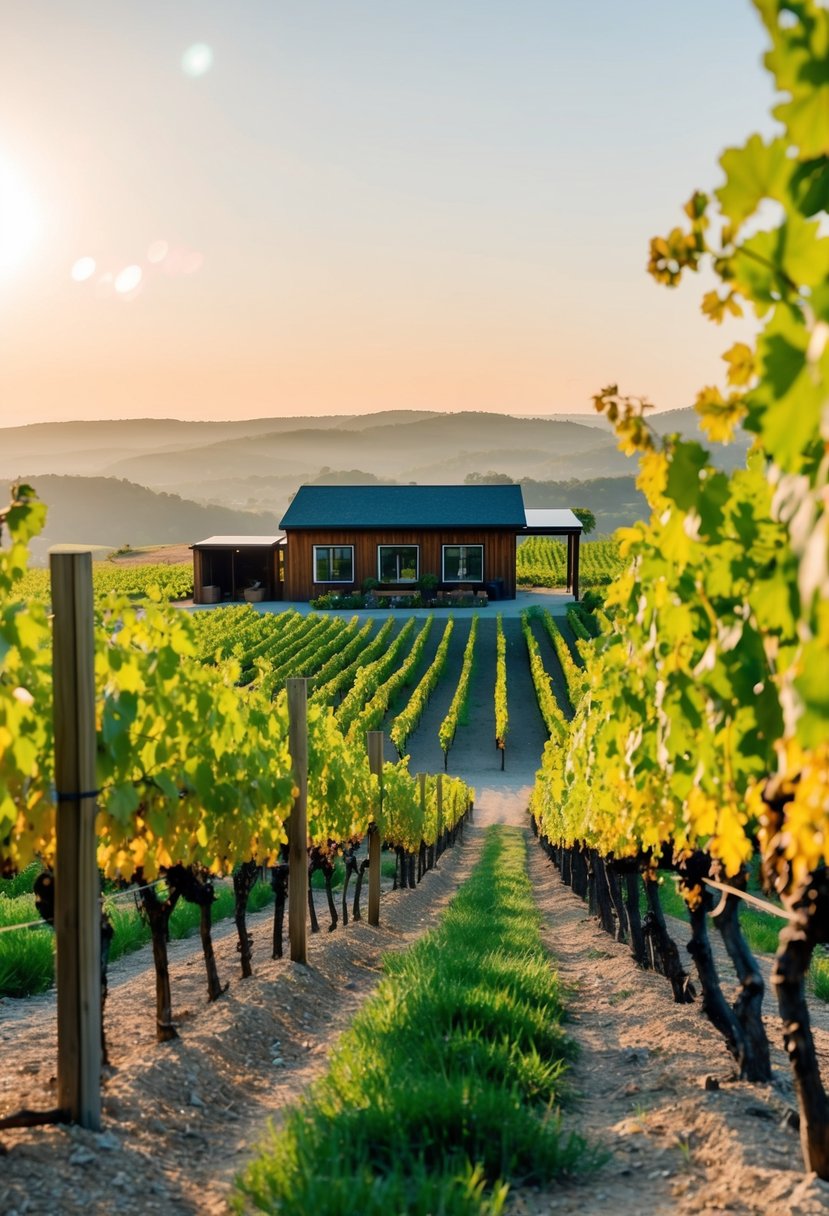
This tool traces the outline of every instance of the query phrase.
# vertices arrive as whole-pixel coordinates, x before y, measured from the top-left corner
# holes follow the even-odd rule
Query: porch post
[[[580,531],[573,534],[573,560],[572,583],[572,593],[575,600],[579,600],[579,557],[580,537],[581,535]]]

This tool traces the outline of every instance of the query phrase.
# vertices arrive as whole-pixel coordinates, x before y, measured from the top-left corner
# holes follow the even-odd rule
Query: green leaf
[[[709,454],[699,443],[687,441],[678,441],[673,448],[668,468],[666,493],[684,512],[697,507],[701,491],[700,472],[708,463]]]
[[[720,162],[726,176],[726,183],[715,192],[723,213],[736,228],[753,213],[765,198],[782,202],[786,200],[789,181],[792,173],[792,163],[787,154],[787,141],[780,137],[767,143],[755,133],[742,148],[730,148],[723,153]]]

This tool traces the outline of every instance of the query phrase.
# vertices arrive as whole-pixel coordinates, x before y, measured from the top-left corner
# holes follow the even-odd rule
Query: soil
[[[116,565],[129,566],[151,564],[175,564],[192,562],[192,551],[188,544],[163,545],[153,549],[142,548],[133,552],[110,557],[111,562]]]
[[[544,920],[544,936],[565,988],[569,1032],[582,1050],[568,1080],[575,1100],[567,1111],[565,1125],[606,1150],[609,1159],[596,1175],[540,1193],[517,1193],[508,1209],[516,1216],[538,1216],[542,1213],[628,1216],[645,1211],[656,1216],[683,1216],[701,1212],[721,1216],[815,1216],[829,1212],[829,1184],[804,1175],[797,1131],[791,1121],[797,1103],[768,984],[764,1005],[766,1029],[772,1047],[773,1083],[764,1087],[736,1081],[723,1041],[700,1012],[700,1004],[675,1006],[666,979],[636,967],[626,946],[614,942],[587,913],[586,904],[564,885],[539,848],[530,846],[530,872]],[[829,1008],[813,1000],[812,1023],[823,1076],[829,1074]],[[687,964],[688,926],[675,920],[668,924]],[[725,990],[732,975],[718,941],[713,943]],[[770,959],[763,965],[768,980]]]
[[[0,1212],[5,1216],[106,1216],[117,1212],[215,1215],[226,1212],[234,1177],[281,1114],[323,1071],[338,1037],[380,980],[382,952],[405,948],[436,921],[477,858],[487,823],[504,821],[527,829],[526,801],[544,737],[517,635],[509,637],[510,726],[505,773],[492,745],[490,658],[483,648],[467,726],[460,728],[448,767],[477,786],[475,821],[415,891],[384,892],[379,929],[361,921],[327,934],[322,897],[317,901],[322,931],[310,938],[308,967],[270,958],[270,910],[248,919],[254,938],[254,977],[241,981],[233,924],[226,921],[214,930],[219,971],[231,986],[217,1002],[209,1005],[198,939],[170,944],[172,992],[180,1039],[163,1046],[155,1042],[153,976],[149,949],[123,958],[111,967],[106,1022],[112,1065],[104,1084],[104,1130],[99,1134],[61,1125],[2,1133],[6,1154],[0,1157]],[[777,1020],[767,996],[768,1030],[774,1049],[775,1082],[766,1088],[735,1082],[723,1043],[695,1005],[675,1006],[664,978],[637,970],[626,947],[611,940],[554,871],[527,831],[529,866],[548,948],[564,984],[568,1031],[581,1049],[569,1076],[565,1126],[607,1154],[599,1170],[544,1190],[517,1189],[507,1202],[510,1216],[647,1213],[657,1216],[705,1212],[713,1216],[814,1216],[829,1212],[829,1185],[803,1174],[797,1133],[790,1124],[794,1100]],[[0,1113],[54,1106],[55,1006],[53,993],[23,1001],[0,999],[0,1037],[5,1065]],[[823,1076],[829,1074],[829,1008],[812,1003]],[[425,719],[411,744],[412,757],[426,760]],[[479,637],[494,650],[494,628]],[[682,955],[688,930],[677,926]]]
[[[415,891],[385,892],[381,902],[381,926],[373,929],[364,919],[327,934],[327,915],[320,915],[321,932],[309,938],[309,965],[270,959],[271,910],[248,918],[254,941],[254,977],[240,980],[233,922],[221,922],[214,934],[219,973],[231,986],[217,1002],[206,1005],[206,981],[198,938],[169,944],[174,1016],[181,1037],[168,1044],[155,1043],[153,972],[148,948],[120,959],[111,968],[105,1024],[112,1065],[104,1085],[104,1130],[100,1135],[74,1127],[52,1126],[1,1133],[7,1154],[0,1158],[0,1213],[105,1216],[115,1212],[224,1214],[233,1178],[267,1132],[267,1125],[325,1069],[328,1051],[381,978],[381,952],[403,948],[434,924],[479,855],[485,818],[465,829],[465,841],[448,850]],[[46,1109],[54,1105],[55,993],[25,1000],[0,999],[0,1035],[5,1063],[0,1116],[23,1108]]]

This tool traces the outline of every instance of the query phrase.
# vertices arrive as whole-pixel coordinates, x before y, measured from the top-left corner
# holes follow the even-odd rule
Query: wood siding
[[[483,544],[483,583],[502,580],[504,597],[515,598],[516,584],[516,533],[514,529],[446,529],[423,531],[373,529],[369,530],[305,529],[288,531],[285,570],[284,599],[291,601],[305,602],[327,590],[348,591],[355,588],[359,590],[364,579],[378,577],[378,545],[419,545],[419,574],[434,573],[442,581],[442,545]],[[314,583],[313,578],[313,548],[318,545],[354,545],[354,583]],[[445,584],[448,588],[460,584]]]

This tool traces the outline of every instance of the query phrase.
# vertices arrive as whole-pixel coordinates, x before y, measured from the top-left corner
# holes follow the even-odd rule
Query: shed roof
[[[273,547],[284,540],[284,534],[280,533],[276,535],[245,535],[235,536],[217,535],[198,542],[190,547],[194,549],[263,548]]]
[[[517,485],[365,486],[332,486],[302,485],[279,524],[284,529],[342,528],[383,528],[494,527],[523,529],[526,521],[521,487]]]
[[[575,531],[581,532],[584,526],[572,510],[560,509],[526,509],[526,532],[533,534],[558,534]]]

